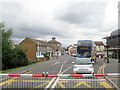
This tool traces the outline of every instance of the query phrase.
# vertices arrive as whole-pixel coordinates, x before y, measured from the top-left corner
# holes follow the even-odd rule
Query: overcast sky
[[[98,41],[102,41],[102,38],[110,34],[110,33],[118,28],[118,8],[117,8],[119,0],[22,0],[24,1],[16,0],[6,0],[1,0],[0,7],[1,16],[2,20],[6,24],[6,28],[12,28],[13,30],[13,39],[15,43],[19,43],[22,40],[27,37],[38,38],[36,39],[46,40],[50,40],[53,36],[65,46],[77,43],[78,40],[88,39],[89,40]]]

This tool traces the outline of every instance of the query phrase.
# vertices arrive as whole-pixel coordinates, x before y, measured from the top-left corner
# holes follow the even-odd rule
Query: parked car
[[[73,71],[73,72],[77,74],[78,73],[94,73],[94,70],[93,65],[90,58],[77,58],[75,62],[71,62],[74,64]]]

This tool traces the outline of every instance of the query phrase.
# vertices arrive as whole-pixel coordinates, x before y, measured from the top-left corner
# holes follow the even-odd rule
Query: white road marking
[[[54,86],[56,86],[58,81],[59,81],[59,76],[55,81],[53,85],[52,85],[50,90],[54,90],[52,89],[56,87]]]
[[[53,66],[60,63],[61,62],[57,62],[53,64],[51,65]]]
[[[67,60],[64,62],[64,65],[67,61]]]
[[[44,90],[47,90],[54,81],[56,78],[55,76],[51,81],[45,88]]]
[[[60,79],[60,77],[56,77],[58,78],[55,80],[53,85],[52,85],[50,90],[54,90],[52,89],[56,87],[55,86],[57,85],[57,83]],[[61,67],[59,74],[63,74],[65,72],[71,68],[72,67],[74,66],[70,66],[70,67],[66,69],[62,72],[61,71],[65,63],[66,62],[68,61],[65,61],[63,65]],[[60,72],[61,72],[62,73],[60,73]]]
[[[74,66],[70,66],[70,67],[64,70],[61,74],[62,74]]]
[[[59,77],[55,77],[51,80],[51,82],[47,85],[44,90],[47,90],[50,86],[54,88],[56,86],[58,80],[59,80]],[[60,74],[65,63],[67,62],[67,61],[64,62],[63,65],[62,65],[58,74]],[[53,82],[55,83],[52,85]],[[57,79],[56,78],[57,78]],[[55,79],[56,79],[56,80]],[[54,81],[55,81],[55,82]],[[52,86],[51,85],[52,85]]]

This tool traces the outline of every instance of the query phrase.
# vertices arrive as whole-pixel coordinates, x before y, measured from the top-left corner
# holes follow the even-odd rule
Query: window
[[[41,55],[44,55],[43,51],[42,53],[41,51]]]

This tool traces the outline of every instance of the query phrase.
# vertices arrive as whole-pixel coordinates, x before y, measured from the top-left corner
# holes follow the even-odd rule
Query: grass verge
[[[0,73],[5,73],[9,72],[22,68],[30,66],[36,64],[43,62],[44,62],[46,61],[42,61],[38,62],[35,63],[31,64],[30,64],[26,66],[23,66],[15,68],[4,70],[0,71]]]

